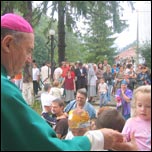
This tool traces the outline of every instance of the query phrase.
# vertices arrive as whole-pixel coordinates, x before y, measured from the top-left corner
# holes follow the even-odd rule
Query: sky
[[[113,35],[115,38],[115,36],[118,37],[115,41],[115,42],[114,46],[118,48],[118,50],[121,49],[137,40],[137,10],[138,12],[138,38],[141,44],[147,40],[151,40],[151,1],[133,1],[137,3],[134,4],[135,10],[136,11],[132,11],[130,6],[129,8],[129,6],[127,1],[125,1],[121,3],[121,4],[124,9],[123,14],[121,18],[123,20],[127,20],[127,24],[129,24],[128,28],[125,29],[122,33]],[[84,19],[82,18],[81,18],[79,23],[77,23],[82,34],[85,33],[86,33],[85,30],[88,26],[83,24]]]
[[[129,27],[124,31],[120,34],[119,35],[117,39],[115,41],[115,45],[120,49],[137,40],[137,17],[138,19],[138,35],[139,43],[141,44],[147,40],[151,40],[151,2],[149,1],[136,1],[135,7],[135,11],[132,13],[131,9],[125,4],[124,3],[124,8],[125,10],[123,15],[123,19],[129,20],[128,21]]]

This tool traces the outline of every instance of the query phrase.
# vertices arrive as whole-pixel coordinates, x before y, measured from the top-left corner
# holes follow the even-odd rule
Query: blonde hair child
[[[127,141],[130,141],[130,136],[134,131],[134,134],[138,148],[139,151],[151,151],[151,85],[147,85],[145,86],[141,86],[137,88],[134,92],[132,104],[132,113],[133,111],[132,117],[127,120],[124,127],[122,133],[127,136],[126,137]]]

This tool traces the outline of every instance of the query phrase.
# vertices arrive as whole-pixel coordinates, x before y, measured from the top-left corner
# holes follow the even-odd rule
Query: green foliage
[[[49,26],[52,26],[49,21],[49,18],[45,15],[43,14],[40,19],[39,23],[35,28],[35,48],[33,54],[33,60],[34,58],[40,67],[46,60],[49,60],[50,62],[50,53],[51,49],[50,44],[49,34],[48,30],[50,29]]]
[[[90,28],[89,27],[88,32],[85,36],[85,43],[87,51],[88,49],[89,54],[90,55],[86,56],[86,61],[90,62],[94,62],[97,63],[103,61],[106,57],[111,65],[112,64],[114,60],[113,61],[113,57],[115,54],[115,48],[112,48],[115,38],[111,38],[112,34],[113,34],[111,29],[106,22],[108,20],[111,18],[111,14],[108,13],[109,10],[106,2],[104,1],[100,1],[95,5],[90,8],[91,11],[90,12],[91,14],[89,18],[89,22]]]
[[[119,11],[122,9],[121,6],[120,6],[118,1],[113,1],[109,2],[111,7],[113,22],[113,24],[114,28],[113,26],[114,31],[119,33],[123,31],[128,25],[127,25],[125,20],[120,20],[120,15],[118,14],[122,13]]]
[[[66,57],[67,61],[74,62],[79,61],[77,60],[84,62],[85,50],[85,48],[81,40],[82,39],[79,39],[76,35],[71,32],[66,31],[66,45],[67,43],[66,52]]]
[[[76,22],[77,21],[79,21],[80,16],[86,17],[86,15],[88,12],[88,7],[87,9],[89,2],[90,1],[66,1],[65,15],[66,21],[65,19],[65,24],[69,31],[73,31],[75,28],[75,30],[77,29]]]
[[[22,4],[23,6],[23,1],[1,1],[1,15],[2,15],[6,13],[13,13],[15,9],[19,11],[21,7]]]
[[[151,42],[145,42],[139,49],[139,50],[141,54],[145,59],[147,65],[151,70]]]
[[[19,12],[25,16],[29,13],[32,24],[35,30],[35,48],[33,53],[33,57],[37,62],[39,66],[46,60],[50,58],[49,51],[50,53],[50,44],[46,44],[48,40],[48,32],[51,27],[57,31],[55,36],[58,41],[56,45],[54,59],[56,62],[58,58],[62,58],[66,57],[68,61],[75,61],[80,60],[84,62],[96,62],[103,61],[106,57],[111,65],[113,62],[113,57],[115,53],[116,48],[112,47],[115,39],[111,37],[114,33],[112,32],[121,32],[126,26],[125,22],[120,20],[120,13],[121,7],[120,9],[119,1],[61,1],[62,5],[62,9],[60,9],[65,11],[57,18],[60,20],[63,16],[60,26],[59,25],[55,18],[55,13],[58,12],[59,1],[42,1],[36,8],[32,8],[32,15],[29,5],[35,1],[1,1],[1,14],[8,12]],[[78,31],[76,23],[82,17],[86,18],[89,25],[90,26],[86,35],[82,39],[81,35],[81,31]],[[50,7],[51,7],[51,14],[52,18],[47,17],[44,15]],[[75,31],[80,32],[76,35],[72,33]],[[111,26],[107,25],[107,21],[111,22]],[[64,33],[65,35],[66,45],[64,45]],[[57,52],[59,49],[57,46],[60,46],[60,50]],[[64,54],[64,49],[66,50]],[[65,26],[65,29],[62,27]],[[51,6],[49,6],[50,2]]]

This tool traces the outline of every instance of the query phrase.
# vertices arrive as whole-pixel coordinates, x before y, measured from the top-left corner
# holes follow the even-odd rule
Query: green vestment
[[[1,151],[86,151],[90,150],[91,147],[89,139],[85,136],[77,137],[75,137],[71,140],[61,140],[57,138],[55,132],[41,117],[38,113],[37,113],[29,106],[27,104],[23,98],[21,93],[20,91],[15,84],[14,84],[7,78],[7,74],[3,66],[1,66]]]

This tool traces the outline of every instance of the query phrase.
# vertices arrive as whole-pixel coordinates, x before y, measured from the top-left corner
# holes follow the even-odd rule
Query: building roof
[[[134,48],[130,48],[124,51],[119,53],[117,56],[119,56],[119,58],[123,58],[132,57],[136,57],[136,49]]]

